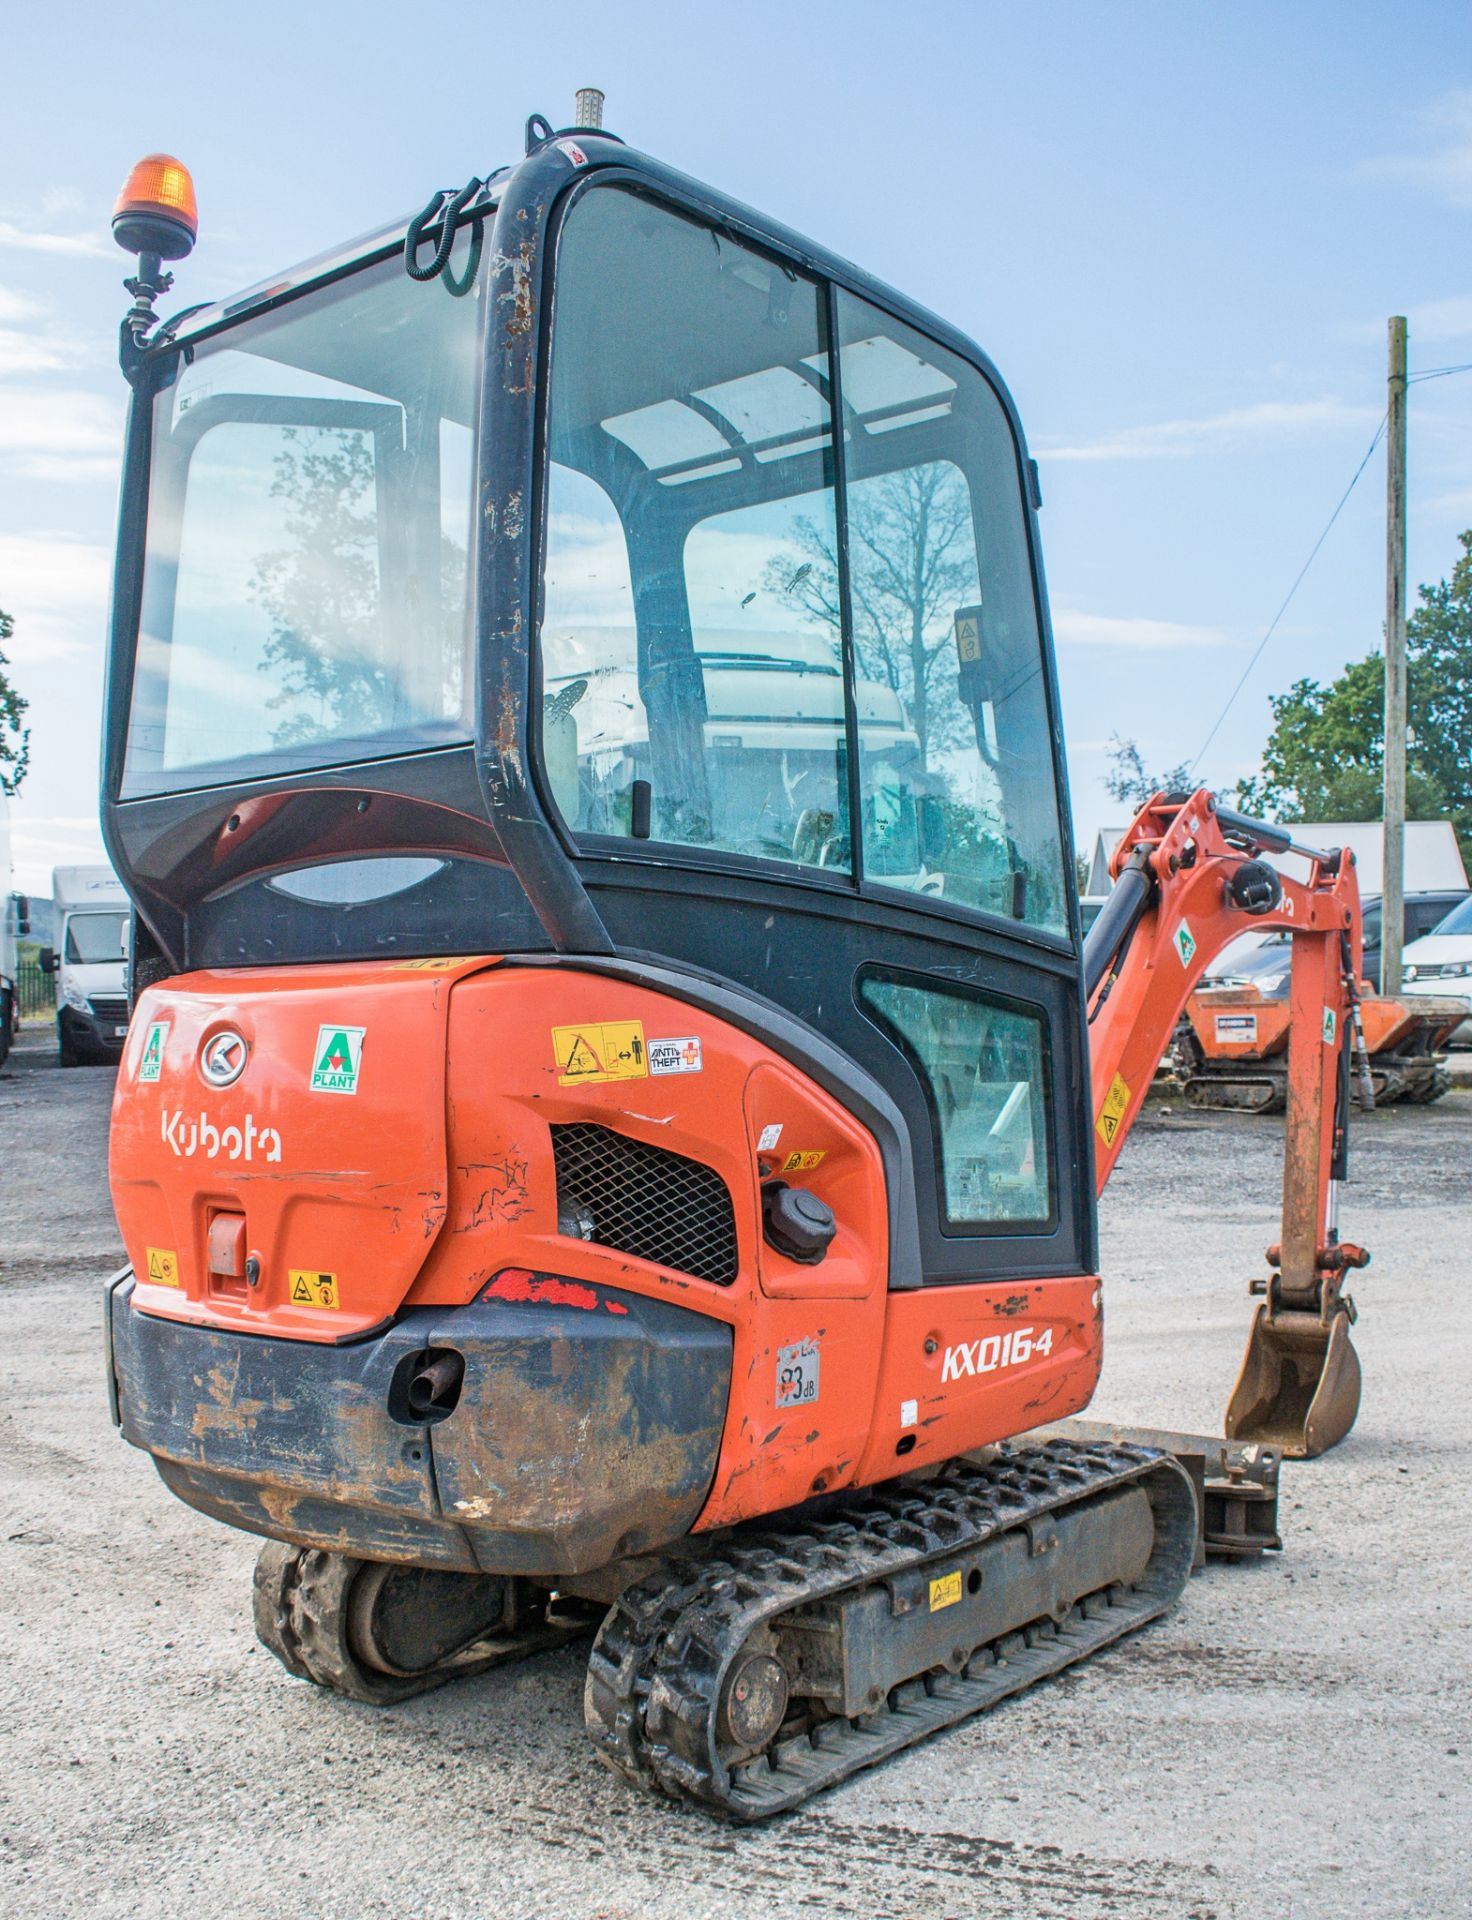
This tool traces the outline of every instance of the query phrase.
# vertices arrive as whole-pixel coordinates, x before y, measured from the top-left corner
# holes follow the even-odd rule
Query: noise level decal
[[[140,1083],[157,1082],[160,1077],[163,1060],[163,1052],[169,1029],[168,1021],[157,1021],[149,1025],[137,1076]]]
[[[1120,1074],[1115,1073],[1096,1122],[1096,1129],[1106,1147],[1112,1145],[1130,1103],[1130,1090]]]
[[[649,1057],[640,1020],[555,1027],[550,1031],[559,1083],[568,1086],[648,1077]]]
[[[177,1254],[174,1250],[146,1247],[146,1277],[150,1283],[177,1288],[181,1285]]]
[[[311,1090],[350,1095],[357,1093],[365,1028],[330,1024],[319,1027],[310,1084]]]
[[[292,1269],[288,1276],[288,1297],[293,1304],[332,1310],[338,1310],[341,1304],[336,1272]]]

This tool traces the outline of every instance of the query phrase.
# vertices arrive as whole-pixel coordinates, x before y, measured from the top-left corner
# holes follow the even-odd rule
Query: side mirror
[[[43,973],[52,974],[56,973],[57,964],[54,949],[50,947],[44,947],[39,951],[38,962]]]

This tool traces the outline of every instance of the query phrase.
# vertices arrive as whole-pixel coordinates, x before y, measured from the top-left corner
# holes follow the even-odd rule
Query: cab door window
[[[824,289],[742,243],[627,190],[602,187],[573,206],[561,234],[549,441],[551,463],[541,635],[544,771],[557,807],[575,830],[846,871],[849,857],[843,655],[838,617],[813,613],[796,591],[809,572],[805,541],[833,544],[836,523]]]
[[[1067,930],[1066,899],[1052,735],[1016,445],[998,397],[977,369],[860,299],[840,291],[837,298],[841,397],[845,417],[846,506],[855,670],[861,687],[883,687],[899,712],[893,731],[860,730],[863,872],[874,883],[916,891],[1056,932]]]
[[[1049,1228],[1056,1223],[1055,1181],[1050,1144],[1052,1130],[1045,1022],[1040,1010],[974,989],[887,970],[867,970],[859,983],[860,1004],[907,1058],[926,1093],[940,1174],[942,1217],[947,1230],[962,1233]]]

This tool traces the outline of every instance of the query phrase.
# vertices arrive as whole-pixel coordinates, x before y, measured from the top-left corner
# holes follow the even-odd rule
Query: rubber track
[[[1189,1578],[1196,1536],[1195,1494],[1171,1457],[1132,1445],[1052,1443],[1006,1453],[984,1467],[957,1461],[930,1483],[896,1483],[786,1535],[761,1522],[734,1530],[711,1559],[668,1563],[662,1574],[628,1590],[612,1608],[593,1646],[585,1692],[585,1719],[599,1756],[625,1776],[745,1822],[770,1816],[1071,1664],[1167,1610]],[[1156,1547],[1141,1582],[1086,1598],[1061,1622],[1041,1621],[975,1652],[961,1675],[942,1668],[896,1688],[875,1713],[827,1720],[730,1772],[719,1759],[714,1730],[722,1683],[733,1659],[756,1628],[797,1607],[966,1551],[1031,1520],[1142,1480],[1156,1516]]]
[[[258,1557],[254,1578],[254,1620],[258,1637],[293,1675],[353,1699],[380,1706],[396,1704],[447,1683],[561,1644],[587,1630],[579,1625],[529,1624],[517,1634],[485,1637],[438,1666],[412,1676],[382,1673],[361,1663],[348,1642],[347,1610],[351,1587],[366,1563],[339,1553],[268,1541]]]

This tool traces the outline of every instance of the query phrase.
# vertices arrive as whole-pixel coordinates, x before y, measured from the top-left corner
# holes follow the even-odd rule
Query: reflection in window
[[[793,595],[813,570],[808,544],[834,541],[830,416],[820,290],[751,250],[624,191],[597,190],[573,208],[561,243],[541,644],[544,765],[550,792],[568,823],[585,832],[629,836],[636,828],[635,783],[646,783],[650,838],[844,872],[850,863],[842,642],[832,608],[813,610]]]
[[[851,789],[856,787],[865,878],[1061,933],[1067,925],[1052,739],[1017,451],[1000,399],[974,367],[864,302],[839,293],[848,565],[844,600],[833,476],[832,387],[823,290],[788,268],[624,188],[595,188],[573,207],[561,236],[551,412],[552,467],[541,642],[547,778],[567,822],[583,831],[650,838],[852,873]],[[850,648],[858,778],[851,777],[844,649]]]
[[[905,1052],[925,1088],[939,1145],[945,1218],[958,1229],[999,1224],[1048,1224],[1054,1212],[1044,1031],[1041,1016],[972,990],[877,972],[865,975],[860,984],[861,1002]]]
[[[468,562],[482,289],[461,300],[411,283],[391,261],[355,274],[197,345],[156,399],[146,563],[127,762],[129,788],[166,785],[173,771],[259,759],[321,765],[342,742],[380,754],[468,737],[468,653],[473,640]]]

